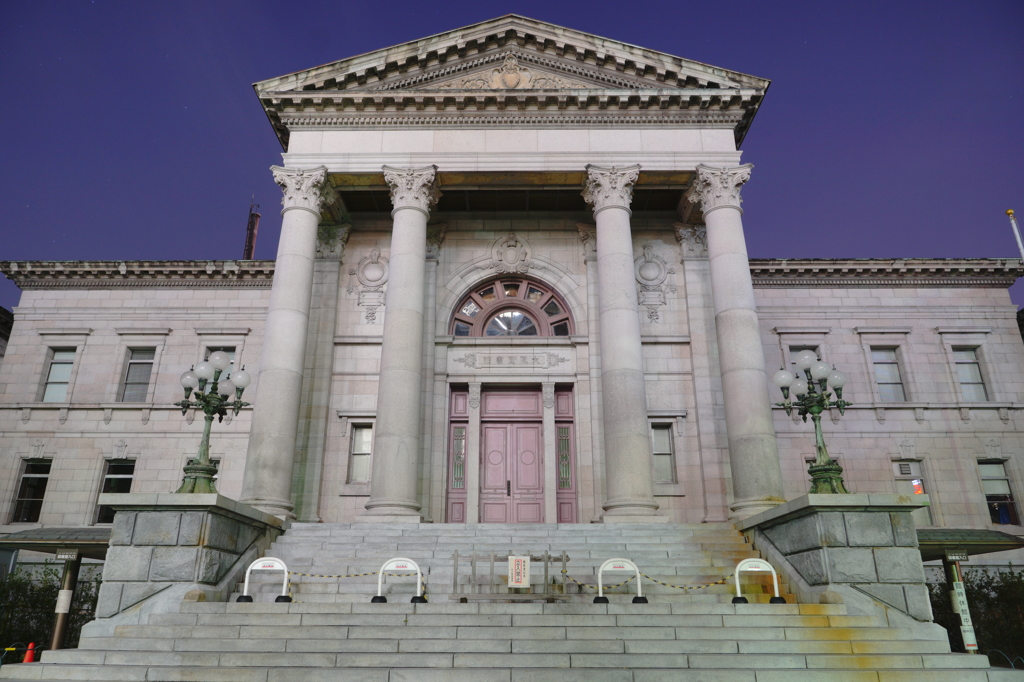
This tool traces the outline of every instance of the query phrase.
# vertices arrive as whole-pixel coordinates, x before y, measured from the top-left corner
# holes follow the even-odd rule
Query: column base
[[[730,505],[730,521],[745,519],[751,516],[770,510],[781,504],[786,502],[782,499],[762,499],[760,500],[749,500],[737,501]]]
[[[606,514],[601,517],[601,523],[606,524],[666,524],[671,522],[670,518],[666,516],[653,514],[640,514],[622,515]]]
[[[403,515],[397,514],[393,515],[379,514],[364,514],[355,519],[355,522],[360,523],[413,524],[419,524],[424,522],[420,515]]]
[[[243,499],[238,501],[244,504],[289,523],[297,519],[293,511],[294,505],[291,501],[255,498],[253,499]]]

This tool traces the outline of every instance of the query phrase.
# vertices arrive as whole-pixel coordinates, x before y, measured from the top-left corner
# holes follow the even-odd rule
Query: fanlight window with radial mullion
[[[568,336],[573,332],[573,322],[567,305],[550,287],[534,281],[517,278],[494,280],[477,286],[459,302],[455,309],[450,333],[456,336]]]

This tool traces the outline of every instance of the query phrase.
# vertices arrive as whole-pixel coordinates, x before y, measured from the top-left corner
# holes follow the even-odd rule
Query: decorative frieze
[[[270,288],[275,265],[273,261],[5,261],[0,263],[0,272],[8,277],[22,290],[55,289],[161,288]]]
[[[696,176],[691,187],[686,193],[686,197],[692,202],[699,205],[705,214],[715,209],[725,206],[739,208],[741,203],[740,189],[750,178],[753,165],[748,163],[738,167],[716,168],[698,164]]]
[[[622,168],[613,166],[606,167],[589,164],[586,166],[587,174],[582,195],[586,202],[592,206],[595,213],[610,207],[617,207],[629,210],[632,197],[633,186],[639,177],[640,165],[636,165]]]
[[[1024,274],[1024,268],[1019,259],[749,259],[754,287],[916,287],[939,286],[1008,287]]]
[[[323,166],[311,169],[288,168],[272,165],[271,170],[275,181],[282,189],[282,204],[285,210],[296,208],[302,208],[320,214],[322,208],[333,203],[337,198],[337,194],[330,185],[327,178],[327,168]]]
[[[428,213],[442,195],[436,181],[437,166],[433,165],[421,168],[398,168],[387,166],[382,166],[385,180],[389,186],[392,204],[396,210],[403,208],[411,208]]]

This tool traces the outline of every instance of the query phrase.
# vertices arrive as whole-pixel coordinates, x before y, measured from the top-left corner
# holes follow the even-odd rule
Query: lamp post
[[[251,376],[244,369],[238,370],[221,380],[222,372],[230,366],[231,358],[223,351],[214,351],[207,360],[199,363],[181,375],[180,382],[185,391],[185,399],[173,404],[180,407],[184,416],[189,408],[201,408],[205,415],[205,424],[197,457],[188,461],[184,468],[185,475],[177,493],[216,493],[213,481],[217,468],[211,464],[209,457],[209,443],[212,424],[215,414],[221,422],[230,408],[237,416],[242,408],[251,404],[241,401],[242,392],[251,382]],[[235,400],[229,402],[232,391],[235,395]],[[190,396],[194,397],[194,401],[189,400]]]
[[[806,380],[782,368],[774,375],[773,382],[781,389],[785,402],[775,404],[785,408],[787,415],[791,415],[794,407],[806,423],[808,413],[814,422],[817,457],[808,470],[812,480],[810,494],[848,493],[842,479],[842,467],[829,456],[824,440],[821,425],[821,414],[824,409],[835,407],[844,415],[846,407],[852,404],[842,399],[842,388],[848,380],[844,374],[818,359],[814,351],[804,350],[795,358],[798,372],[803,370]],[[828,389],[835,390],[836,401],[830,401],[831,394]],[[790,400],[790,391],[797,401]]]

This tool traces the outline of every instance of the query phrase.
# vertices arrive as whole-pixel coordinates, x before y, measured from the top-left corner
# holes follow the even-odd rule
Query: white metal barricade
[[[282,560],[275,558],[268,557],[252,562],[246,570],[243,590],[243,594],[237,598],[236,602],[252,602],[253,598],[249,594],[249,587],[250,573],[254,570],[279,570],[283,572],[283,580],[282,591],[280,595],[276,597],[275,602],[291,602],[292,598],[288,595],[289,575],[288,569]]]
[[[594,599],[594,603],[609,603],[608,598],[603,595],[603,572],[631,572],[635,574],[637,589],[637,596],[633,598],[632,603],[648,603],[647,598],[642,595],[641,576],[638,568],[636,564],[630,560],[622,558],[615,558],[604,561],[599,569],[598,576],[598,595]]]
[[[741,595],[740,586],[740,571],[759,572],[763,572],[770,571],[772,575],[774,588],[774,594],[769,603],[786,603],[785,599],[780,596],[779,589],[779,582],[777,573],[771,564],[761,559],[744,559],[737,564],[735,571],[735,581],[736,595],[731,602],[737,604],[748,603],[747,599]]]
[[[371,599],[371,603],[387,603],[387,598],[383,596],[382,591],[383,578],[386,571],[397,570],[415,570],[417,578],[417,585],[416,594],[411,600],[412,603],[427,603],[427,599],[423,596],[422,579],[422,573],[417,563],[411,559],[403,558],[393,558],[384,563],[381,568],[378,575],[378,594]]]

